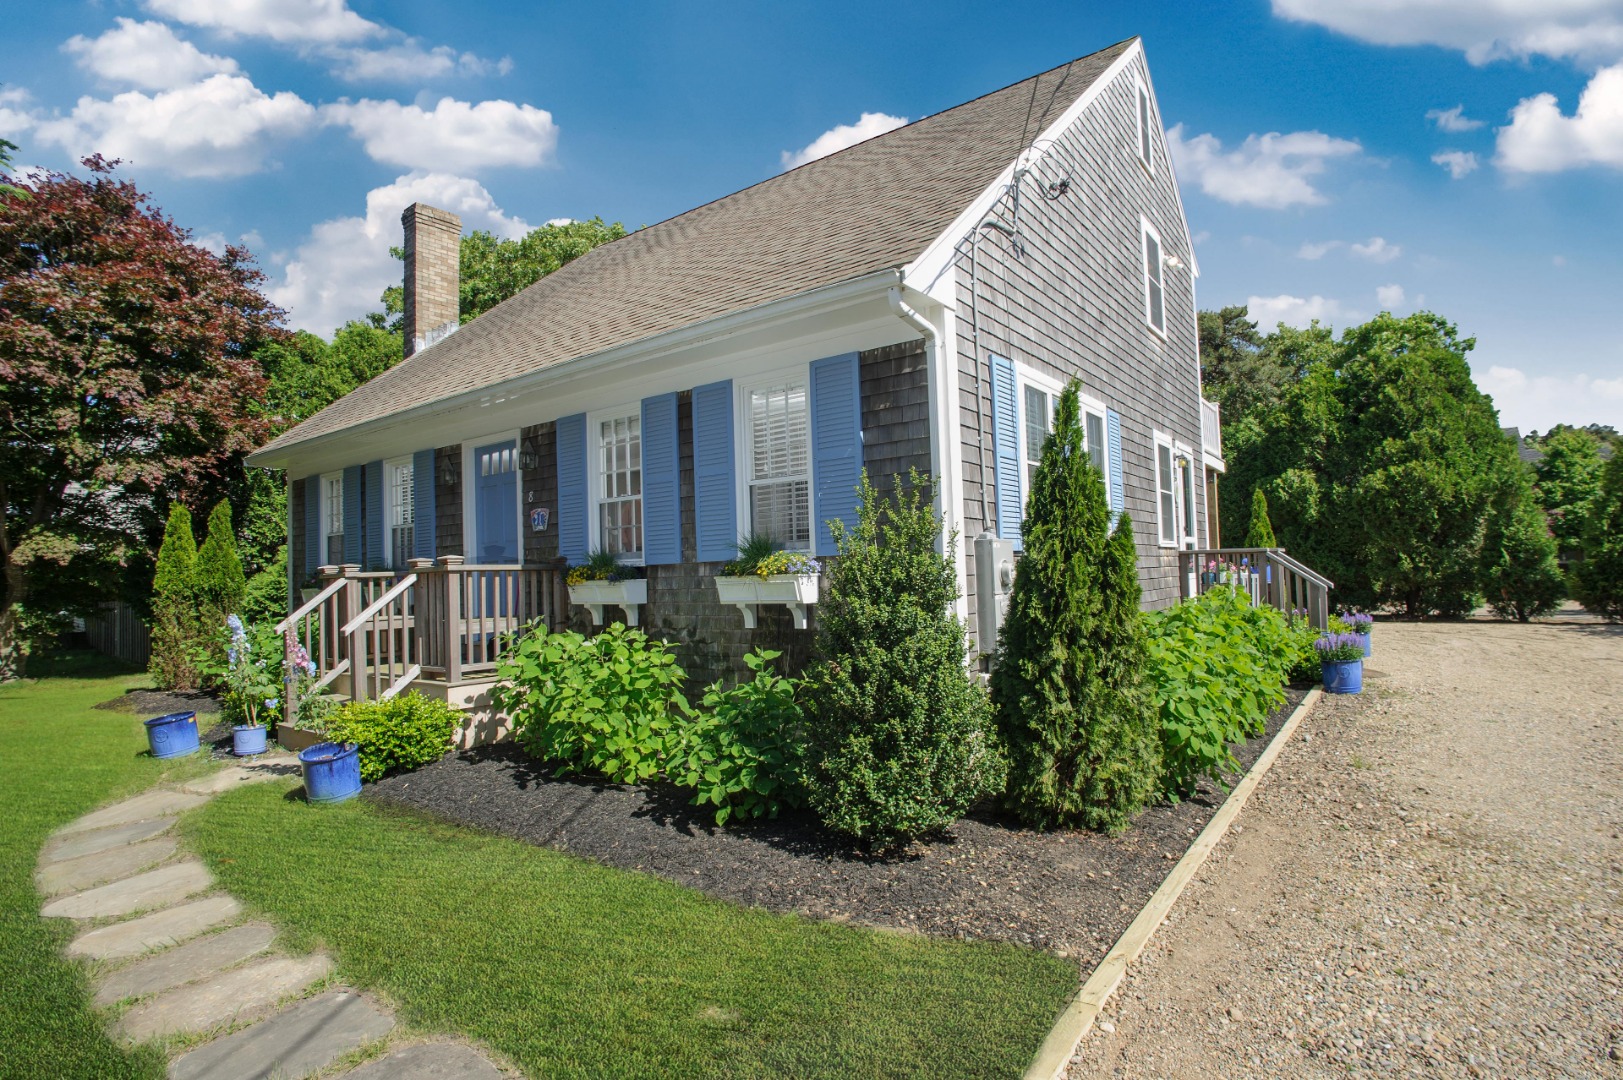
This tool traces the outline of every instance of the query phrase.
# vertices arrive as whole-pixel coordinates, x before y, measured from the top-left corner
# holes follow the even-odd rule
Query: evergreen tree
[[[212,632],[222,624],[227,614],[242,614],[246,593],[246,579],[236,543],[230,504],[222,499],[210,513],[207,536],[198,553],[196,578],[200,610],[206,631]]]
[[[864,472],[859,488],[858,524],[852,533],[832,522],[839,550],[818,608],[817,648],[820,658],[808,674],[806,781],[810,805],[826,825],[879,849],[894,847],[955,822],[978,800],[1001,791],[1005,774],[985,694],[967,675],[964,628],[951,612],[958,590],[950,554],[945,558],[934,548],[942,526],[932,507],[928,480],[911,471],[907,484],[882,503]]]
[[[1062,393],[1052,433],[1046,438],[1024,518],[1024,555],[1019,561],[990,684],[996,719],[1009,755],[1009,803],[1023,819],[1039,827],[1078,826],[1118,830],[1155,795],[1160,769],[1158,714],[1145,682],[1146,658],[1141,623],[1135,547],[1126,515],[1110,536],[1104,479],[1085,453],[1076,382]]]
[[[1499,617],[1525,622],[1556,610],[1564,594],[1565,583],[1557,562],[1557,542],[1536,499],[1527,472],[1523,469],[1489,517],[1482,548],[1482,590],[1490,607]]]
[[[1577,597],[1587,610],[1615,621],[1623,621],[1623,453],[1615,453],[1604,467],[1600,492],[1591,503],[1585,535],[1585,558],[1574,570]]]
[[[199,641],[198,593],[196,577],[197,549],[190,512],[178,501],[171,506],[155,569],[149,669],[158,687],[164,689],[194,689],[198,684],[200,673],[193,653]]]
[[[1267,499],[1263,489],[1259,486],[1254,491],[1252,499],[1251,514],[1245,546],[1252,548],[1272,548],[1278,546],[1269,519]]]

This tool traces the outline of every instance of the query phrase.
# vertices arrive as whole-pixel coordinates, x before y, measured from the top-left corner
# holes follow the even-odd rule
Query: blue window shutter
[[[1013,542],[1016,551],[1022,548],[1023,501],[1021,494],[1021,470],[1019,450],[1019,425],[1017,411],[1017,392],[1014,365],[1010,360],[994,355],[990,357],[996,492],[997,537]]]
[[[344,528],[343,551],[345,564],[361,564],[363,560],[362,529],[362,466],[348,466],[343,471],[343,520]]]
[[[321,476],[308,476],[304,481],[304,525],[305,533],[304,574],[308,577],[315,576],[324,559],[325,538],[322,532],[322,519],[320,502],[322,491]]]
[[[643,539],[645,565],[649,566],[681,563],[681,528],[677,398],[674,392],[642,400],[641,405],[640,432],[642,461]]]
[[[413,557],[433,559],[436,555],[435,449],[417,451],[413,458],[413,498],[414,514]]]
[[[812,440],[815,550],[820,556],[838,553],[829,520],[843,520],[848,531],[855,529],[857,522],[858,487],[862,468],[861,402],[859,356],[854,352],[815,361],[810,365],[810,419]]]
[[[384,517],[384,493],[383,462],[379,460],[367,463],[364,467],[364,484],[365,488],[364,515],[365,557],[367,570],[380,570],[389,568],[389,557],[385,538],[388,530]]]
[[[580,563],[588,556],[590,545],[590,528],[587,481],[587,434],[585,413],[560,418],[555,424],[555,442],[558,474],[557,519],[560,555],[572,563]]]
[[[1114,519],[1122,513],[1125,507],[1125,501],[1120,416],[1114,410],[1106,409],[1109,505],[1112,517],[1112,528],[1114,525]]]
[[[738,543],[737,508],[734,451],[733,385],[730,379],[694,388],[691,394],[692,405],[695,507],[696,558],[704,562],[720,562],[735,558]]]

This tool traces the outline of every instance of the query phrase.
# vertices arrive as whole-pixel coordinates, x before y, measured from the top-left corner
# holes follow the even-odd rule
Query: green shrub
[[[619,784],[649,781],[660,771],[665,742],[674,715],[691,711],[680,690],[687,677],[666,642],[648,638],[643,632],[616,622],[591,639],[569,630],[550,634],[541,629],[522,637],[499,664],[493,702],[513,722],[516,741],[530,754],[559,766],[561,771],[596,772]]]
[[[667,738],[665,773],[672,784],[695,789],[693,805],[714,807],[716,824],[725,824],[729,819],[775,817],[783,809],[805,803],[798,781],[803,716],[796,701],[797,681],[774,673],[769,666],[781,653],[756,649],[743,659],[754,674],[752,679],[725,690],[719,681],[706,689],[700,712],[676,716]]]
[[[1567,587],[1557,562],[1557,543],[1529,485],[1524,481],[1489,517],[1481,553],[1481,587],[1490,608],[1498,617],[1522,622],[1554,612],[1563,598]]]
[[[1160,715],[1164,792],[1174,799],[1189,795],[1202,775],[1222,785],[1224,775],[1240,768],[1229,747],[1263,731],[1267,714],[1284,704],[1282,685],[1292,668],[1304,663],[1303,645],[1310,655],[1316,633],[1291,626],[1280,612],[1264,606],[1253,607],[1241,592],[1219,588],[1146,616],[1150,670]],[[1316,677],[1318,664],[1315,656],[1311,662]]]
[[[1019,560],[990,684],[998,725],[1009,754],[1008,802],[1024,821],[1041,828],[1072,826],[1119,830],[1156,795],[1160,776],[1160,747],[1154,701],[1145,682],[1147,660],[1139,610],[1140,597],[1131,519],[1123,514],[1112,537],[1103,478],[1086,453],[1079,418],[1078,388],[1074,381],[1061,396],[1053,430],[1045,442],[1024,517],[1024,556]]]
[[[1585,532],[1585,558],[1574,570],[1575,593],[1585,609],[1614,621],[1623,621],[1623,452],[1614,454],[1603,469],[1600,493],[1591,501]]]
[[[178,502],[171,505],[155,568],[149,669],[159,689],[195,689],[201,681],[197,655],[204,631],[199,619],[196,573],[197,549],[190,512]]]
[[[1268,548],[1277,547],[1277,542],[1270,522],[1266,496],[1262,488],[1258,487],[1254,490],[1251,510],[1251,514],[1245,546],[1252,548]]]
[[[246,598],[246,581],[235,538],[230,503],[222,499],[212,510],[209,518],[207,535],[198,552],[196,564],[196,588],[204,625],[212,627],[231,614],[241,615]]]
[[[408,771],[439,760],[451,747],[460,714],[448,704],[413,691],[380,702],[350,702],[336,709],[326,719],[326,737],[334,742],[358,744],[361,779],[366,782],[374,782],[391,772]]]
[[[966,673],[964,629],[951,611],[958,594],[951,553],[956,537],[947,537],[947,558],[935,550],[942,526],[931,505],[928,480],[914,472],[891,499],[881,503],[865,473],[859,485],[858,525],[850,532],[838,521],[830,523],[839,548],[818,611],[817,647],[820,658],[807,676],[805,788],[811,808],[827,826],[877,848],[893,847],[956,821],[973,803],[1002,789],[1006,768],[995,741],[987,698]]]
[[[241,613],[245,621],[252,623],[266,622],[273,625],[290,614],[289,603],[288,550],[284,544],[266,568],[248,579]]]

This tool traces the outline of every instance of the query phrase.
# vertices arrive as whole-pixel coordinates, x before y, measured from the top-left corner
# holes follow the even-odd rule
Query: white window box
[[[720,602],[737,606],[743,615],[745,629],[756,628],[756,604],[782,604],[790,609],[796,629],[805,629],[807,625],[807,607],[818,602],[819,594],[819,577],[815,574],[781,574],[764,577],[756,576],[718,576],[714,578]]]
[[[604,606],[619,606],[626,612],[626,626],[635,627],[639,625],[640,607],[647,602],[647,579],[635,578],[615,581],[599,580],[567,585],[571,603],[586,607],[595,625],[604,625],[603,610]]]

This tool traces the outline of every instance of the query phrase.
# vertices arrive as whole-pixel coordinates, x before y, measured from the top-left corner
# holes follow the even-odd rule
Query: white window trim
[[[1178,462],[1180,458],[1187,462],[1189,497],[1195,497],[1195,473],[1197,459],[1189,446],[1156,429],[1153,433],[1153,473],[1155,482],[1154,497],[1157,542],[1160,547],[1174,550],[1198,547],[1201,523],[1197,505],[1187,505],[1185,488],[1178,481]],[[1169,450],[1171,474],[1169,484],[1172,494],[1173,540],[1166,539],[1161,512],[1162,475],[1160,469],[1160,450],[1163,446]]]
[[[1155,127],[1155,115],[1154,100],[1142,79],[1135,76],[1132,115],[1135,129],[1139,163],[1148,175],[1154,176],[1154,150],[1153,135]],[[1144,117],[1141,121],[1141,107]]]
[[[478,524],[475,501],[476,497],[474,448],[509,440],[514,446],[518,496],[516,500],[518,548],[517,561],[522,564],[524,557],[524,476],[522,466],[517,463],[522,450],[522,433],[519,428],[466,440],[461,443],[461,460],[464,557],[469,564],[478,562],[476,554],[479,550]]]
[[[735,513],[741,540],[751,532],[753,525],[751,509],[751,456],[753,442],[750,429],[750,396],[753,391],[769,388],[797,380],[806,387],[808,418],[808,464],[807,471],[810,524],[808,545],[803,549],[789,548],[784,550],[808,554],[815,553],[821,520],[818,512],[814,436],[810,426],[811,394],[810,362],[781,368],[751,376],[748,380],[734,379],[734,443]]]
[[[412,454],[388,459],[382,461],[383,503],[382,510],[384,534],[385,556],[388,560],[392,555],[396,494],[392,478],[393,470],[402,467],[411,468],[415,483],[415,459]],[[405,565],[397,567],[391,565],[391,569],[406,569]],[[415,506],[413,507],[413,521],[415,524]]]
[[[627,404],[595,410],[587,414],[589,551],[597,551],[603,547],[601,516],[601,504],[605,496],[605,490],[601,459],[601,436],[600,427],[602,421],[636,417],[639,422],[639,454],[642,450],[641,402]],[[644,517],[643,553],[633,556],[619,556],[621,565],[640,567],[646,564],[646,518]],[[645,462],[639,460],[639,469],[643,474],[643,492],[647,492]],[[645,496],[638,495],[639,502]]]
[[[320,527],[318,534],[320,546],[318,553],[318,565],[342,565],[342,557],[337,564],[329,563],[327,546],[330,536],[335,534],[330,532],[331,499],[328,493],[333,482],[337,483],[341,501],[343,496],[343,470],[320,474],[318,480],[318,519]],[[339,525],[343,525],[343,508],[340,500],[339,509]],[[340,527],[338,535],[342,535],[346,531]]]
[[[1045,372],[1015,361],[1016,383],[1016,415],[1015,420],[1018,437],[1022,507],[1029,494],[1028,478],[1032,461],[1027,455],[1025,432],[1025,392],[1028,385],[1047,393],[1052,399],[1049,430],[1051,430],[1059,398],[1064,390],[1064,382]],[[1078,394],[1084,438],[1087,434],[1086,418],[1090,414],[1099,418],[1101,427],[1108,441],[1107,408],[1101,400],[1079,390]],[[1109,456],[1107,445],[1104,452],[1104,479],[1108,505],[1110,494]]]
[[[1186,549],[1199,547],[1198,535],[1201,523],[1199,519],[1195,470],[1198,466],[1198,459],[1187,444],[1174,442],[1174,473],[1176,478],[1178,458],[1185,462],[1185,484],[1177,489],[1180,504],[1178,508],[1178,524],[1181,531],[1180,546]]]
[[[1176,549],[1180,546],[1177,539],[1179,531],[1178,521],[1180,496],[1176,480],[1177,445],[1172,437],[1157,430],[1152,433],[1152,471],[1154,479],[1153,504],[1155,509],[1157,543],[1161,548]],[[1167,539],[1161,499],[1163,490],[1160,452],[1163,447],[1168,450],[1169,468],[1173,475],[1167,478],[1167,486],[1172,492],[1173,539]]]
[[[1140,259],[1143,290],[1144,318],[1147,326],[1164,340],[1167,336],[1166,324],[1167,318],[1167,296],[1165,272],[1166,250],[1159,231],[1145,218],[1141,216],[1141,248]],[[1156,282],[1161,288],[1161,308],[1162,324],[1157,326],[1152,317],[1149,240],[1154,239],[1159,257],[1155,263]]]

